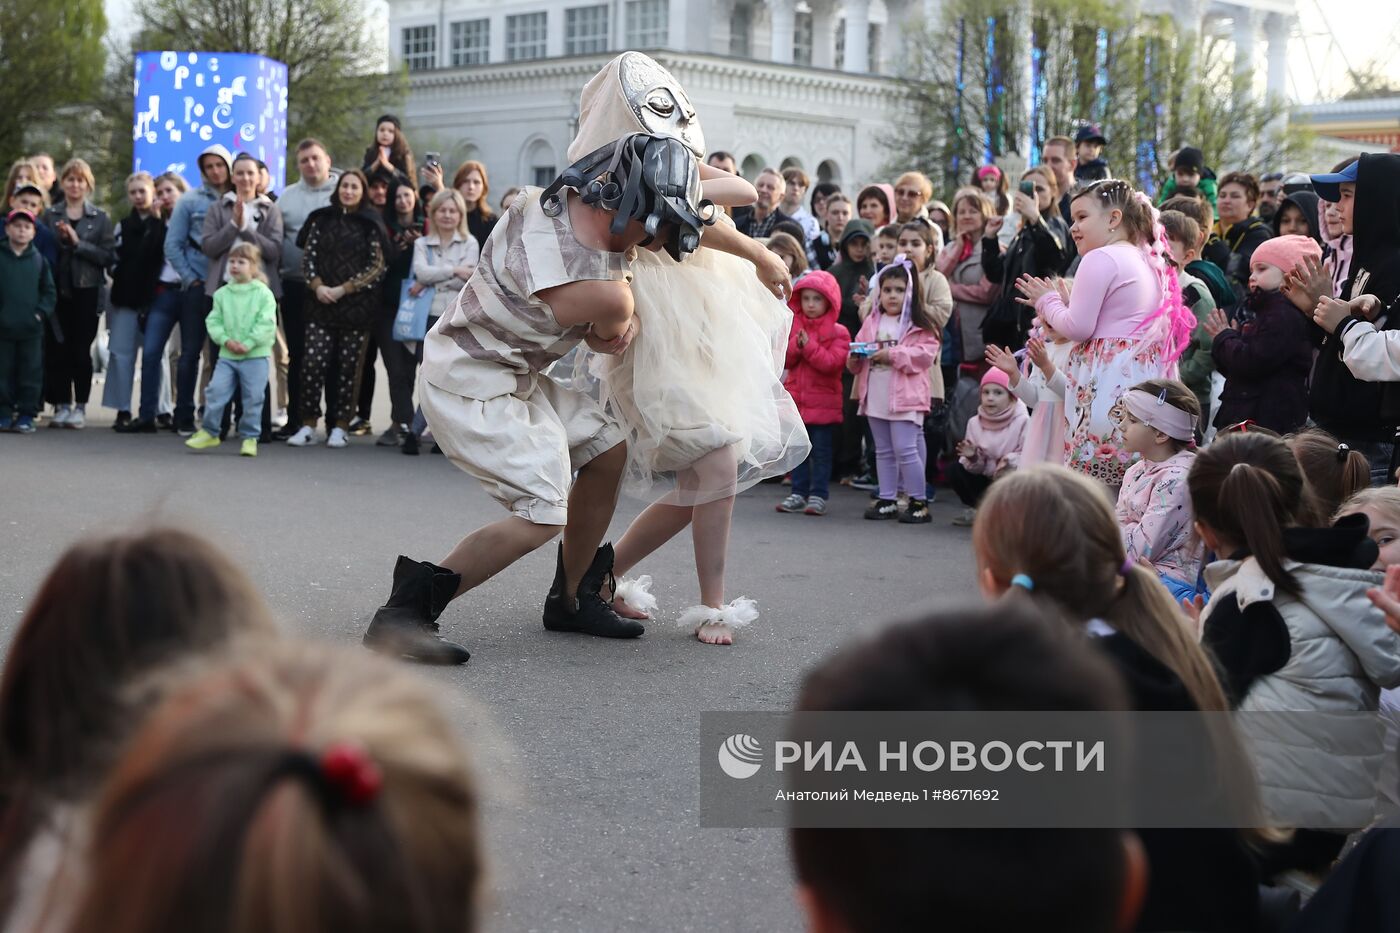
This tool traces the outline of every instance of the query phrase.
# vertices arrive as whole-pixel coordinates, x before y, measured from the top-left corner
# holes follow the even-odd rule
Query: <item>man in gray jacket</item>
[[[231,156],[224,146],[216,144],[205,149],[197,161],[204,184],[185,193],[176,204],[167,227],[164,255],[181,279],[180,320],[182,349],[177,368],[175,420],[180,436],[191,436],[195,431],[194,416],[195,389],[198,378],[200,353],[206,342],[204,320],[212,303],[205,293],[205,282],[208,272],[208,260],[201,249],[205,216],[209,208],[231,189]]]
[[[307,138],[297,145],[297,161],[301,179],[284,190],[278,202],[283,219],[283,242],[281,256],[282,295],[278,331],[278,349],[275,353],[279,386],[279,408],[294,413],[300,411],[301,368],[305,344],[304,306],[307,293],[302,266],[302,250],[296,245],[299,233],[310,212],[329,205],[338,180],[337,174],[331,169],[331,158],[323,144],[314,138]],[[292,418],[275,435],[282,440],[296,431],[299,426]]]

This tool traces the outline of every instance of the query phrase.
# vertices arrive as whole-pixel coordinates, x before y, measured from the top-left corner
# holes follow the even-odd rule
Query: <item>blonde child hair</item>
[[[1354,493],[1343,502],[1334,515],[1334,519],[1350,514],[1355,514],[1366,508],[1373,508],[1400,524],[1400,487],[1394,486],[1368,487]]]
[[[296,931],[300,933],[369,933],[379,931],[470,933],[477,928],[484,869],[477,788],[456,729],[419,680],[391,663],[324,645],[285,642],[231,655],[188,672],[136,734],[94,805],[89,874],[70,933],[150,933],[157,930]]]
[[[234,245],[227,254],[229,259],[240,257],[249,261],[252,267],[252,279],[268,285],[269,280],[263,268],[261,249],[257,244],[249,242],[241,242]]]

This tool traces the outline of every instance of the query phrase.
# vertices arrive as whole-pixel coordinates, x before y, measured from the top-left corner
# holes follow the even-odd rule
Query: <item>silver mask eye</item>
[[[703,157],[705,150],[704,136],[697,114],[687,95],[673,76],[664,68],[646,55],[634,52],[625,52],[619,64],[619,78],[624,95],[641,129],[648,134],[670,136],[679,140],[697,157]]]

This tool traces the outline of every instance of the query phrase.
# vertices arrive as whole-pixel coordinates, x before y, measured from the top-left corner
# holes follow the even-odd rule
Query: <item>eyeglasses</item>
[[[896,189],[896,195],[902,197],[918,197],[922,195],[921,191],[917,189],[905,189]]]

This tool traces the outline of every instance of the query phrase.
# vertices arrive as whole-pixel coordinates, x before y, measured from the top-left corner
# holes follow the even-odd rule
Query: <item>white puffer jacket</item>
[[[1382,584],[1380,572],[1284,561],[1302,588],[1301,599],[1279,592],[1254,558],[1213,562],[1204,573],[1213,595],[1202,621],[1227,600],[1236,600],[1240,611],[1257,602],[1270,602],[1286,624],[1291,650],[1282,668],[1253,681],[1238,708],[1240,713],[1303,711],[1318,713],[1375,713],[1380,687],[1400,686],[1400,641],[1365,595],[1367,588]],[[1383,748],[1377,716],[1243,717],[1238,718],[1258,771],[1264,808],[1279,825],[1344,830],[1368,826],[1375,812],[1376,780]]]

